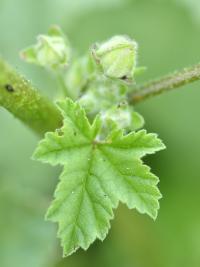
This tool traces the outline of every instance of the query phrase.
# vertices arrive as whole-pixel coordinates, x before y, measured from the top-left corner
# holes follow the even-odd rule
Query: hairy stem
[[[38,91],[26,80],[22,77],[14,70],[3,60],[0,57],[0,105],[9,111],[38,134],[42,136],[45,132],[54,130],[62,125],[62,118],[57,108],[51,101],[44,97],[40,95]]]
[[[23,122],[38,134],[43,135],[45,132],[54,130],[62,125],[62,118],[60,113],[54,104],[49,100],[43,96],[26,80],[22,77],[3,60],[0,57],[0,105],[12,113],[12,114]],[[187,68],[182,71],[164,77],[160,79],[148,82],[136,87],[129,95],[129,102],[132,104],[136,104],[146,99],[185,85],[195,81],[200,80],[200,63],[190,68]]]
[[[143,84],[143,85],[136,87],[134,91],[129,95],[129,100],[131,104],[136,104],[149,98],[171,90],[174,89],[178,88],[182,86],[198,80],[200,80],[200,64],[198,64],[190,68],[186,68],[183,70],[179,72],[175,72],[174,74],[166,76],[160,79],[154,80]]]

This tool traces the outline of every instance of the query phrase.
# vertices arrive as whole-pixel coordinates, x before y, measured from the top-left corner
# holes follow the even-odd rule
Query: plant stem
[[[200,64],[198,64],[190,68],[186,68],[183,70],[179,72],[175,72],[174,74],[163,77],[163,78],[151,81],[137,87],[134,90],[129,96],[129,102],[132,104],[136,104],[149,98],[162,93],[167,92],[173,89],[175,89],[187,84],[191,83],[195,81],[200,80]]]
[[[62,118],[57,108],[51,101],[44,97],[40,95],[38,91],[26,80],[22,77],[3,60],[0,57],[0,105],[9,111],[38,134],[42,136],[45,132],[54,130],[62,125]]]
[[[62,117],[56,106],[51,101],[44,97],[26,80],[22,77],[3,60],[0,57],[0,105],[9,111],[38,134],[42,136],[45,132],[54,130],[62,125]],[[148,82],[134,88],[132,92],[129,95],[129,100],[130,104],[136,104],[149,98],[182,86],[198,80],[200,80],[200,63],[194,66],[164,77],[160,79]]]

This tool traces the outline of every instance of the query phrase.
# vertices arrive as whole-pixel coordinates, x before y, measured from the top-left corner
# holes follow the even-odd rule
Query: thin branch
[[[130,93],[129,98],[131,104],[136,104],[149,98],[162,93],[167,92],[173,89],[175,89],[187,84],[191,83],[195,81],[200,80],[200,64],[198,64],[190,68],[186,68],[183,70],[179,72],[177,72],[171,75],[166,76],[160,79],[151,81],[143,84],[143,85],[136,87],[132,93]]]
[[[38,134],[41,135],[48,131],[52,131],[61,126],[62,122],[62,118],[57,108],[51,101],[39,94],[39,92],[26,80],[22,77],[14,70],[3,60],[0,57],[0,105],[12,113],[12,114],[23,122]]]

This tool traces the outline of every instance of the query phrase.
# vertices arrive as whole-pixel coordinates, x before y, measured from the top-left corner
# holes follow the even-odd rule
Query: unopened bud
[[[68,65],[70,56],[70,50],[67,38],[66,37],[63,33],[60,28],[56,26],[52,26],[49,30],[48,34],[46,35],[39,35],[37,39],[37,43],[21,52],[21,56],[25,61],[45,67],[54,69]]]
[[[89,56],[85,56],[83,57],[75,60],[72,64],[68,70],[65,75],[65,82],[67,87],[72,93],[74,99],[76,99],[80,96],[81,90],[82,90],[89,85],[88,84],[94,71],[93,62]]]
[[[96,44],[92,49],[92,54],[97,64],[101,69],[105,76],[111,78],[115,78],[125,80],[132,80],[136,66],[137,52],[137,43],[128,37],[124,36],[114,36],[109,40],[101,44]]]
[[[80,105],[84,108],[87,113],[87,114],[91,115],[95,115],[99,110],[98,101],[93,91],[89,91],[83,95],[78,101]]]
[[[132,119],[131,114],[127,106],[120,108],[112,108],[106,111],[101,114],[101,118],[103,122],[105,128],[116,127],[119,129],[128,129],[131,125]]]

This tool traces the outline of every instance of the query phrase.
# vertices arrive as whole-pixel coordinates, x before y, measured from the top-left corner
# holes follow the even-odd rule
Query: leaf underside
[[[39,144],[34,154],[34,158],[53,165],[59,164],[64,165],[64,169],[60,177],[60,181],[56,189],[53,202],[49,208],[46,217],[59,224],[58,236],[61,240],[65,256],[72,254],[80,247],[86,250],[93,241],[97,238],[103,240],[106,236],[110,227],[110,221],[114,216],[113,211],[118,205],[119,201],[126,204],[131,209],[135,208],[141,213],[145,213],[155,219],[159,208],[159,200],[161,195],[157,187],[158,179],[155,175],[150,172],[150,168],[143,164],[141,158],[147,154],[151,154],[164,148],[162,141],[154,134],[147,134],[145,130],[131,133],[127,135],[123,135],[122,131],[116,131],[110,134],[105,141],[98,141],[98,134],[101,128],[101,124],[97,116],[92,126],[89,122],[83,109],[76,103],[67,99],[58,104],[64,118],[64,123],[62,128],[53,133],[47,133],[44,139]]]

